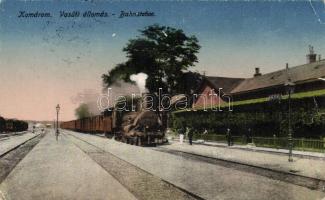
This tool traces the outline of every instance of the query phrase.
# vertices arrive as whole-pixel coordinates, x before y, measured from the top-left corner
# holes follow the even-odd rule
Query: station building
[[[310,45],[310,51],[308,55],[306,55],[307,59],[307,64],[291,67],[287,63],[283,69],[270,73],[262,74],[259,68],[255,68],[255,72],[251,78],[239,78],[221,77],[203,76],[203,80],[197,94],[199,94],[192,106],[195,107],[199,107],[204,105],[209,106],[224,103],[230,100],[235,102],[238,101],[242,101],[251,99],[268,98],[281,98],[281,96],[287,94],[286,86],[290,84],[294,89],[294,93],[299,93],[322,90],[325,89],[325,59],[322,60],[319,55],[317,60],[317,54],[314,53],[313,49]]]

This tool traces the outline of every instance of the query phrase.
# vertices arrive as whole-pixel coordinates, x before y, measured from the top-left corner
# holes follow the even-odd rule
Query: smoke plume
[[[100,111],[97,106],[97,99],[99,95],[99,94],[96,90],[90,89],[86,89],[81,92],[77,93],[75,96],[71,97],[71,99],[72,103],[81,105],[84,104],[86,105],[90,115],[96,115],[100,114]]]
[[[130,78],[130,80],[134,81],[138,87],[140,91],[140,93],[143,93],[147,91],[146,88],[146,80],[148,77],[148,75],[144,73],[141,72],[141,73],[131,75]]]
[[[139,90],[139,89],[136,85],[122,81],[118,81],[112,85],[108,88],[109,90],[108,92],[107,88],[104,88],[102,92],[103,95],[107,95],[108,93],[108,101],[106,104],[105,101],[101,101],[103,107],[109,106],[110,107],[115,105],[115,104],[119,98],[119,97],[123,96],[140,95]]]

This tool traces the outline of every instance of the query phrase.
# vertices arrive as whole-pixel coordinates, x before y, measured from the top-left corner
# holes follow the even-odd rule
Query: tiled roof
[[[320,61],[308,64],[296,66],[291,68],[281,70],[255,77],[246,79],[232,89],[231,93],[233,94],[251,91],[266,88],[280,85],[284,85],[286,81],[290,78],[291,82],[297,84],[309,81],[312,81],[325,76],[325,59]]]
[[[222,77],[218,77],[206,76],[205,79],[216,89],[222,88],[222,91],[225,93],[229,93],[239,84],[246,79],[240,78],[236,78]]]

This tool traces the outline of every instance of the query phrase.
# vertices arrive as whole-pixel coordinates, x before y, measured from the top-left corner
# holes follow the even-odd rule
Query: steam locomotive
[[[101,115],[94,116],[81,119],[64,122],[63,121],[60,125],[61,128],[80,132],[93,133],[104,133],[108,137],[114,137],[116,140],[131,144],[142,146],[160,144],[166,142],[165,135],[165,130],[164,121],[166,121],[162,114],[155,111],[145,109],[145,106],[142,106],[143,100],[138,102],[135,109],[127,109],[122,111],[115,107],[104,111]],[[125,111],[130,110],[132,111]]]

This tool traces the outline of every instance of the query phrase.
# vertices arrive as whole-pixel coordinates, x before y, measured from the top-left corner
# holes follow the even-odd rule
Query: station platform
[[[42,199],[55,200],[60,199],[64,200],[73,199],[84,200],[89,199],[126,200],[136,199],[137,198],[93,160],[66,138],[60,135],[58,141],[56,141],[54,132],[50,131],[41,140],[11,172],[5,180],[0,184],[0,200],[7,199],[44,200]]]
[[[169,145],[165,145],[164,148],[185,152],[209,157],[236,162],[249,165],[261,167],[273,170],[281,171],[287,173],[292,173],[314,178],[320,179],[325,181],[325,154],[321,153],[298,151],[293,151],[293,162],[288,162],[288,150],[282,149],[275,149],[258,147],[247,145],[242,145],[226,146],[228,144],[212,142],[203,142],[193,141],[193,145],[189,145],[186,139],[182,145],[178,140],[171,140]]]

